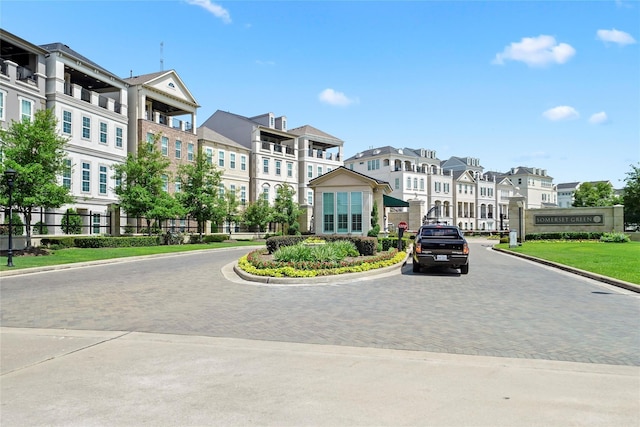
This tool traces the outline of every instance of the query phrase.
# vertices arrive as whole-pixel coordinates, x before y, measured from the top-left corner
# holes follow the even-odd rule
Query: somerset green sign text
[[[534,215],[535,223],[537,225],[602,225],[604,220],[603,215],[587,215],[584,214],[580,215]]]

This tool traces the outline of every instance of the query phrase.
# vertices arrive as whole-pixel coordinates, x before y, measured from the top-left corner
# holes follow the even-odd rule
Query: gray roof
[[[98,69],[102,72],[106,74],[116,78],[122,80],[121,78],[110,72],[96,63],[75,51],[68,46],[59,42],[53,43],[40,45],[40,47],[50,52],[54,52],[58,51],[63,53],[92,67]]]
[[[199,139],[203,139],[209,141],[223,143],[227,145],[242,149],[244,150],[248,150],[248,148],[219,133],[214,130],[209,128],[205,126],[201,126],[197,128],[197,135]]]
[[[160,76],[173,71],[175,74],[175,70],[166,70],[168,71],[163,71],[145,74],[124,79],[126,81],[132,85],[138,85],[143,84]]]
[[[565,189],[575,189],[582,183],[578,182],[570,182],[568,183],[561,183],[557,184],[557,188],[558,190]]]
[[[298,136],[309,135],[313,135],[325,138],[331,139],[343,142],[340,139],[333,136],[314,127],[309,125],[306,125],[287,130],[288,132],[294,134]]]

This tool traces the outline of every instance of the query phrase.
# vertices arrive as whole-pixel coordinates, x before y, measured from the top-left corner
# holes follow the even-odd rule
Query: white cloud
[[[552,63],[562,64],[566,62],[575,55],[575,49],[567,43],[557,43],[554,37],[546,35],[541,35],[537,37],[525,37],[519,42],[514,42],[504,48],[503,52],[497,54],[492,63],[502,65],[507,60],[523,62],[530,66],[545,66]]]
[[[270,60],[266,61],[260,60],[256,60],[255,63],[261,66],[275,66],[275,62]]]
[[[601,30],[603,29],[597,31],[597,38],[605,42],[610,42],[619,44],[624,45],[635,44],[636,40],[629,34],[625,32],[614,29],[610,30]]]
[[[608,122],[608,117],[606,113],[607,112],[602,111],[594,114],[589,118],[589,123],[594,124],[603,124]]]
[[[318,97],[321,102],[331,105],[338,106],[347,106],[353,103],[357,103],[359,99],[355,98],[348,98],[344,93],[335,91],[334,89],[328,88],[320,93]]]
[[[201,7],[223,21],[225,23],[231,23],[231,18],[229,12],[221,6],[217,4],[213,3],[209,0],[186,0],[187,3],[193,5]]]
[[[548,110],[543,113],[543,116],[549,120],[554,121],[558,121],[576,119],[579,117],[579,113],[572,107],[568,106],[558,106]]]

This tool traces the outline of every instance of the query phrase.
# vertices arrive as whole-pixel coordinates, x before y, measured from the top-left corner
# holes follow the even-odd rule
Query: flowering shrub
[[[335,261],[305,261],[287,262],[271,260],[265,260],[262,256],[268,254],[268,250],[261,249],[252,252],[241,258],[238,263],[239,268],[240,268],[248,273],[260,276],[281,277],[312,277],[357,272],[362,272],[385,267],[393,265],[403,261],[406,256],[406,252],[395,249],[370,257],[363,259],[359,259]]]

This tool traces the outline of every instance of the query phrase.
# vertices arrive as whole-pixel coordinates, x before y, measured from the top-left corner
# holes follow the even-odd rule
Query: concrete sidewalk
[[[131,426],[135,425],[194,426],[212,425],[225,426],[265,425],[280,426],[428,425],[437,426],[640,426],[640,367],[459,355],[393,350],[140,333],[0,328],[1,368],[0,386],[2,407],[0,423],[3,427],[33,425]]]

